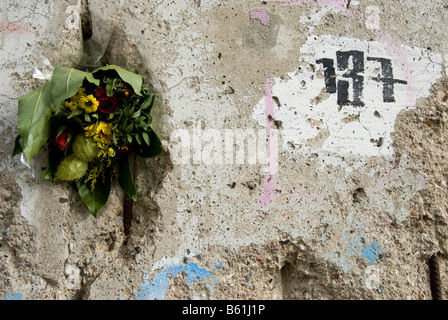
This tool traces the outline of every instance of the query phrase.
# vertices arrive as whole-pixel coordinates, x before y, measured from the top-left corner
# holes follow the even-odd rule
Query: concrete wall
[[[0,181],[0,299],[432,299],[428,259],[438,253],[442,296],[447,297],[448,166],[447,137],[448,80],[446,75],[448,4],[445,0],[418,1],[352,0],[257,0],[103,1],[2,0],[1,6]],[[162,96],[152,115],[166,151],[155,159],[136,159],[135,172],[139,200],[134,206],[130,233],[126,236],[123,224],[123,192],[115,185],[107,206],[93,219],[71,186],[39,179],[46,164],[45,149],[35,158],[30,169],[10,157],[17,132],[17,98],[42,84],[55,65],[78,66],[83,52],[83,37],[96,40],[103,61],[141,72]]]

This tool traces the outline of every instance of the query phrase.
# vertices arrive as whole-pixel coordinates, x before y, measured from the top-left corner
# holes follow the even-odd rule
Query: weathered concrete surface
[[[443,27],[448,21],[447,1],[417,2],[319,0],[247,1],[228,0],[154,1],[15,1],[2,1],[1,85],[0,236],[1,299],[431,299],[428,258],[438,252],[443,295],[447,297],[447,155],[446,134],[448,84],[446,74],[447,43]],[[93,219],[70,186],[40,180],[45,161],[45,150],[34,160],[31,170],[10,155],[16,133],[17,98],[41,84],[34,70],[49,71],[56,65],[75,66],[81,63],[82,35],[102,40],[97,48],[105,62],[137,70],[160,92],[161,100],[154,111],[155,129],[165,144],[165,153],[150,160],[137,159],[135,170],[139,201],[134,206],[130,236],[124,236],[122,217],[123,194],[116,186],[107,206]],[[246,154],[239,154],[245,147],[231,136],[247,141]]]

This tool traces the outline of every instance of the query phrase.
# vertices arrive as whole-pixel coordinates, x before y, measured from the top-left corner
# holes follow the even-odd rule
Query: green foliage
[[[127,83],[132,87],[134,91],[137,95],[141,95],[142,86],[143,82],[143,78],[139,75],[135,73],[129,71],[115,65],[106,65],[108,66],[101,67],[93,71],[92,74],[96,77],[100,76],[105,73],[100,72],[103,71],[107,71],[112,70],[116,72],[121,79],[122,80]]]
[[[99,211],[107,202],[110,192],[111,188],[110,179],[104,182],[100,181],[97,182],[94,190],[92,191],[89,186],[89,185],[85,183],[80,180],[76,181],[76,186],[81,199],[87,207],[91,214],[95,217]]]
[[[57,145],[60,149],[50,144],[48,155],[48,166],[42,178],[69,181],[75,183],[81,198],[95,218],[98,212],[107,202],[111,187],[111,182],[116,179],[123,190],[136,202],[137,194],[131,171],[128,155],[130,150],[143,157],[152,157],[158,155],[163,149],[160,141],[151,127],[152,119],[150,114],[156,95],[148,93],[148,89],[142,89],[143,77],[114,65],[107,65],[89,73],[72,68],[56,67],[50,80],[39,88],[18,99],[18,125],[19,133],[15,141],[12,157],[22,153],[28,163],[50,139],[59,139]],[[106,95],[118,101],[119,107],[97,113],[93,107],[93,99],[86,96],[96,92],[99,87],[106,89]],[[88,109],[82,105],[87,100],[80,100],[79,88],[84,88],[83,98],[91,99]],[[112,135],[112,141],[108,140],[107,135]],[[89,136],[98,135],[95,140]],[[58,137],[65,131],[65,135]]]
[[[50,149],[49,151],[48,160],[48,164],[46,169],[42,177],[42,179],[55,179],[56,172],[58,167],[58,165],[63,159],[63,154],[54,149]]]
[[[107,78],[105,79],[106,87],[106,92],[107,96],[112,96],[117,90],[119,88],[122,86],[122,83],[120,79],[118,78]]]
[[[128,155],[125,155],[122,160],[121,163],[119,172],[120,172],[118,180],[119,184],[129,197],[135,201],[137,201],[137,193],[135,185],[133,181]]]
[[[48,139],[50,134],[50,128],[48,124],[52,114],[52,109],[54,109],[54,100],[51,91],[52,82],[48,82],[41,87],[18,99],[18,127],[19,131],[21,148],[25,157],[25,160],[29,163],[30,159],[35,156]]]
[[[92,83],[96,85],[100,84],[99,80],[94,78],[92,74],[78,70],[73,68],[59,67],[55,67],[51,80],[52,86],[52,93],[55,104],[56,109],[52,110],[57,114],[60,110],[61,102],[67,99],[76,94],[78,90],[82,85],[85,79]]]
[[[147,113],[143,112],[138,106],[131,105],[127,105],[122,108],[119,115],[117,124],[112,128],[114,131],[114,139],[118,140],[121,138],[126,140],[130,143],[135,143],[139,145],[145,143],[148,147],[150,143],[148,132],[152,130],[150,125],[152,121],[152,117]]]
[[[147,133],[150,141],[151,141],[150,145],[141,144],[134,150],[135,154],[142,157],[149,158],[154,157],[158,155],[163,151],[163,147],[161,142],[157,136],[154,131],[149,131],[151,132]]]
[[[13,157],[23,152],[21,145],[20,139],[21,141],[20,134],[16,137],[13,151],[12,156]]]

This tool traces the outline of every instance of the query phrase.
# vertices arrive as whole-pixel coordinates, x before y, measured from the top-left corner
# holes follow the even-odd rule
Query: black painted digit
[[[363,92],[364,82],[364,77],[358,74],[364,72],[364,54],[362,51],[353,50],[349,51],[336,51],[337,62],[337,66],[339,71],[348,71],[342,75],[343,78],[352,78],[353,94],[353,101],[350,103],[355,106],[364,106],[364,102],[361,100]],[[348,90],[349,82],[345,80],[339,80],[337,85],[338,95],[338,105],[346,105],[350,104]],[[349,71],[349,64],[350,56],[352,59],[353,68]]]
[[[375,61],[380,62],[381,66],[382,74],[382,78],[378,79],[372,79],[379,82],[379,81],[383,82],[383,102],[395,102],[394,91],[394,84],[396,83],[403,84],[407,84],[407,81],[401,80],[393,79],[393,71],[392,64],[390,59],[371,57],[367,57],[367,61]]]
[[[347,105],[364,106],[364,102],[362,101],[364,85],[364,76],[361,74],[365,71],[364,60],[364,52],[355,50],[347,51],[336,51],[337,70],[343,72],[338,76],[343,78],[337,79],[336,71],[333,59],[323,58],[316,60],[316,63],[322,64],[324,71],[325,85],[327,93],[337,93],[337,102],[339,106]],[[392,63],[390,59],[374,57],[367,57],[367,61],[373,61],[381,63],[382,78],[372,78],[378,82],[382,82],[383,86],[383,102],[390,103],[395,102],[394,89],[394,84],[407,84],[407,81],[395,79],[393,77],[393,72]],[[349,96],[350,81],[346,78],[352,79],[353,101],[350,101]]]
[[[336,93],[336,77],[334,65],[334,60],[332,59],[324,58],[316,61],[316,63],[322,64],[324,68],[324,73],[326,89],[328,93]]]

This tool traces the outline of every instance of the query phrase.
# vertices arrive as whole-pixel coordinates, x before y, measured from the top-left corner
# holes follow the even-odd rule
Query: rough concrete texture
[[[446,1],[326,0],[195,0],[169,1],[155,0],[17,1],[3,0],[1,25],[0,164],[0,299],[432,299],[428,259],[438,253],[443,298],[448,297],[448,252],[447,144],[448,80],[446,73],[448,5]],[[151,159],[136,159],[134,168],[139,200],[134,205],[130,233],[126,236],[123,223],[123,193],[116,185],[106,207],[93,219],[72,187],[39,179],[46,164],[44,150],[33,160],[31,170],[11,155],[16,134],[17,98],[42,84],[54,65],[80,66],[84,40],[95,39],[101,61],[139,71],[161,96],[154,111],[155,128],[166,148],[162,155]]]

